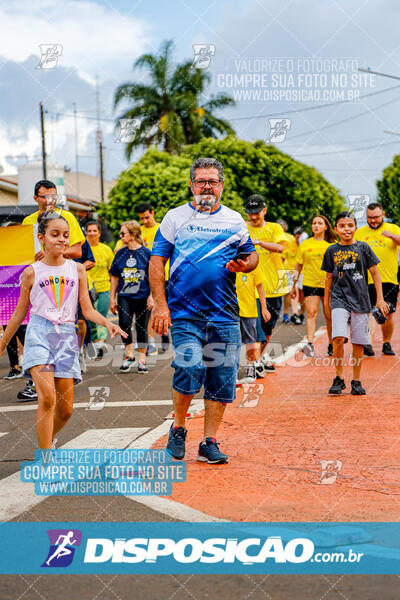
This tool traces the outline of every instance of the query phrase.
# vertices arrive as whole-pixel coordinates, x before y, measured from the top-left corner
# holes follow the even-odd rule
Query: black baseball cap
[[[244,208],[247,214],[253,214],[261,212],[266,206],[265,200],[263,196],[259,194],[254,194],[245,201]]]

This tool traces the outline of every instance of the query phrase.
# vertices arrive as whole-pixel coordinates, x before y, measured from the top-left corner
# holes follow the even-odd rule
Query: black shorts
[[[244,344],[251,344],[257,342],[257,317],[253,318],[244,317],[240,317],[240,326],[242,342]]]
[[[324,288],[316,287],[314,287],[303,285],[303,291],[304,297],[313,296],[325,297],[324,296]]]
[[[389,302],[393,305],[394,309],[396,308],[398,292],[399,292],[399,284],[396,284],[388,282],[383,282],[382,284],[383,296],[385,301]],[[373,308],[376,304],[376,292],[374,284],[369,284],[368,289],[370,300]]]
[[[278,297],[266,298],[266,302],[267,308],[271,315],[271,319],[266,323],[262,317],[260,301],[257,299],[258,318],[257,319],[257,341],[262,342],[266,342],[266,336],[271,336],[274,328],[278,320],[281,311],[282,305],[282,296]]]

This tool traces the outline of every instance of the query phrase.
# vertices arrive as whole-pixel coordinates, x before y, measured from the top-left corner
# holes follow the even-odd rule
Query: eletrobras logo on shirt
[[[192,233],[198,231],[208,232],[213,233],[225,233],[230,234],[232,233],[230,229],[213,228],[209,227],[205,227],[200,225],[195,225],[191,224],[187,226],[187,230]]]

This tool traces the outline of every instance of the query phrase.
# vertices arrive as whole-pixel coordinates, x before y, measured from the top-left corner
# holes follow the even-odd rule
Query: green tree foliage
[[[204,95],[211,79],[211,75],[202,69],[194,68],[189,61],[174,67],[172,60],[173,42],[169,41],[162,44],[158,54],[144,54],[134,63],[134,69],[145,68],[148,75],[148,84],[135,82],[125,83],[117,88],[114,99],[114,108],[128,104],[128,109],[117,119],[138,119],[140,123],[133,140],[127,144],[126,153],[128,160],[135,147],[163,144],[164,150],[170,153],[178,152],[183,145],[196,143],[203,137],[214,137],[220,134],[230,134],[235,133],[228,121],[215,116],[215,111],[235,104],[234,100],[226,94],[211,95],[209,100],[202,104],[200,100]]]
[[[378,196],[378,200],[383,206],[387,217],[396,223],[400,223],[400,155],[394,156],[392,164],[384,169],[382,179],[377,181]]]
[[[230,136],[222,140],[207,138],[194,145],[186,146],[179,156],[152,149],[148,150],[141,159],[121,174],[117,183],[110,192],[110,202],[100,209],[114,232],[118,231],[119,224],[124,220],[137,218],[135,208],[139,202],[148,201],[154,206],[157,219],[161,219],[169,209],[177,206],[189,200],[189,168],[196,157],[214,157],[221,161],[224,167],[225,185],[221,202],[245,215],[242,202],[252,194],[259,193],[266,198],[268,209],[268,219],[273,221],[281,217],[288,221],[290,229],[297,225],[309,226],[313,215],[320,211],[331,219],[344,207],[343,200],[336,189],[314,168],[304,165],[272,146],[267,146],[263,141],[249,142]]]

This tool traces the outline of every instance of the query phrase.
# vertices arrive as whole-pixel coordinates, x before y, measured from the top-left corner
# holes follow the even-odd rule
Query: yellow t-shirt
[[[315,240],[313,236],[302,242],[298,248],[296,258],[296,262],[303,265],[302,274],[303,272],[303,285],[315,288],[325,288],[325,283],[326,273],[321,270],[322,261],[327,248],[332,244],[324,240]]]
[[[155,236],[158,229],[160,225],[159,223],[156,223],[153,227],[149,228],[142,226],[141,229],[141,234],[143,239],[144,239],[146,247],[151,251]]]
[[[392,223],[383,223],[379,229],[375,230],[366,225],[357,230],[354,236],[355,240],[364,241],[369,245],[380,261],[377,266],[382,282],[397,284],[398,256],[399,246],[392,240],[388,237],[382,236],[382,232],[386,230],[396,235],[400,235],[400,227]],[[373,283],[373,279],[368,271],[368,283]]]
[[[90,246],[94,256],[96,264],[90,271],[90,276],[89,280],[90,284],[94,284],[97,292],[99,293],[109,291],[111,286],[110,283],[110,279],[109,270],[114,259],[114,252],[105,244],[100,242],[97,246]]]
[[[299,247],[297,243],[296,238],[292,235],[285,232],[286,242],[287,242],[285,246],[284,250],[282,254],[283,266],[285,270],[293,270],[296,266],[296,258],[298,247]]]
[[[258,245],[255,248],[259,257],[259,266],[263,279],[263,283],[266,297],[278,297],[289,293],[289,289],[287,285],[286,276],[282,261],[281,254],[276,252],[271,252]],[[249,234],[252,240],[257,240],[267,242],[286,244],[286,240],[285,233],[281,225],[277,223],[266,222],[263,227],[253,227],[250,223],[246,223],[248,228]]]
[[[236,289],[239,308],[239,316],[247,318],[256,318],[258,315],[256,299],[256,286],[263,282],[262,274],[259,267],[249,273],[236,273]]]
[[[69,245],[70,247],[78,243],[82,244],[85,240],[85,237],[81,228],[77,220],[74,215],[70,212],[62,209],[56,208],[54,212],[58,213],[67,220],[69,227]],[[36,224],[38,219],[39,211],[34,212],[23,219],[22,225],[27,225]]]
[[[123,244],[122,239],[119,239],[116,244],[114,250],[114,254],[116,254],[118,250],[122,248],[123,246]]]

